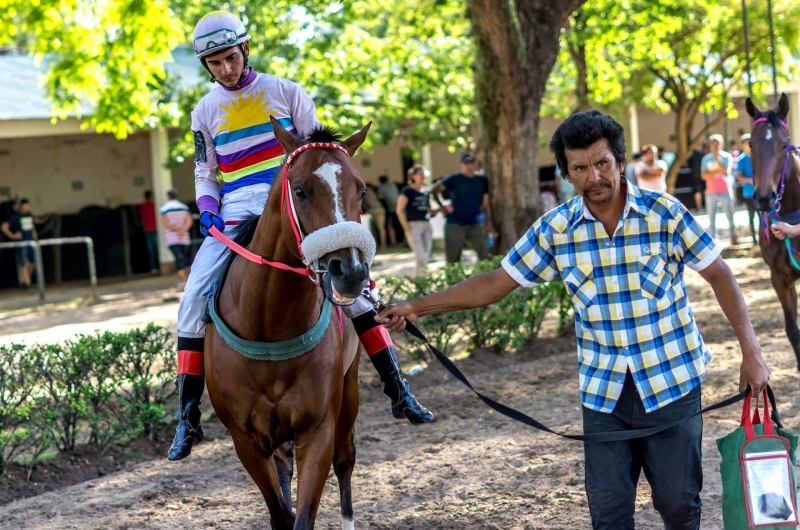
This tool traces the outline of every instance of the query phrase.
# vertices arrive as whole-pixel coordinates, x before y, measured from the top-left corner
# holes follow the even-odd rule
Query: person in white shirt
[[[667,170],[666,163],[658,158],[658,150],[655,145],[649,144],[642,148],[642,158],[636,165],[636,174],[638,185],[641,189],[666,192],[666,186],[665,181]]]

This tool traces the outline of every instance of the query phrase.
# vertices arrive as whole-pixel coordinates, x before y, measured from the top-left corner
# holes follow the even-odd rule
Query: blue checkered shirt
[[[530,287],[557,279],[564,281],[574,303],[581,401],[588,409],[611,413],[619,398],[627,371],[631,372],[647,413],[685,396],[705,378],[705,366],[712,358],[698,330],[689,304],[683,277],[684,264],[697,271],[703,270],[719,256],[721,249],[680,202],[665,193],[642,190],[628,182],[626,205],[612,238],[608,237],[601,222],[594,218],[579,195],[547,213],[532,226],[503,260],[503,268],[522,285]]]

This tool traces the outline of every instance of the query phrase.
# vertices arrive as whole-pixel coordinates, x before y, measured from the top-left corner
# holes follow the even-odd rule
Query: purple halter
[[[785,180],[788,166],[788,162],[791,157],[791,154],[798,148],[794,145],[787,143],[785,157],[775,205],[774,211],[777,215],[780,209],[783,193],[785,189]],[[753,121],[753,127],[759,124],[768,122],[768,118],[762,117]],[[782,119],[780,122],[783,128],[788,131],[788,126]]]

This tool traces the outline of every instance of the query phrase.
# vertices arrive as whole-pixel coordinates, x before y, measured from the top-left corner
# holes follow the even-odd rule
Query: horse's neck
[[[788,215],[800,210],[800,159],[793,154],[787,164],[787,171],[785,179],[785,187],[781,203],[781,215]],[[783,166],[781,164],[781,171]]]
[[[275,342],[291,339],[310,329],[318,318],[321,290],[309,279],[293,272],[281,270],[267,265],[260,265],[244,260],[237,260],[231,270],[234,279],[230,286],[233,306],[239,310],[236,324],[226,319],[237,334],[248,340]],[[300,268],[305,267],[296,252],[290,245],[295,246],[291,230],[284,226],[285,214],[280,211],[280,204],[272,204],[280,192],[279,186],[274,189],[257,226],[252,242],[249,247],[251,251],[269,260]]]

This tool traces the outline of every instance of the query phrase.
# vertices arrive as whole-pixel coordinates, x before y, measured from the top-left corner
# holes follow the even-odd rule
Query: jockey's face
[[[621,174],[624,170],[624,164],[619,164],[616,160],[607,139],[602,138],[585,149],[565,149],[565,155],[567,163],[567,179],[588,204],[599,205],[610,202],[616,195],[620,188],[620,182]]]
[[[237,46],[206,58],[206,63],[213,76],[222,84],[227,87],[232,88],[238,84],[245,68],[245,57],[244,53],[249,51],[249,42],[245,42],[241,46]]]

